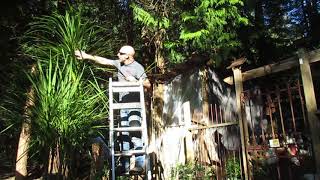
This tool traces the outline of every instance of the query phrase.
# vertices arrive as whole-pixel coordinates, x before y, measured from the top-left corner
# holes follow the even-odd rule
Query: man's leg
[[[121,132],[121,135],[117,138],[120,138],[120,150],[122,151],[126,151],[130,150],[130,147],[131,139],[129,135],[129,132]],[[121,127],[129,127],[129,123],[128,118],[129,110],[125,109],[121,109],[123,110],[120,110],[121,123]],[[124,172],[128,172],[130,168],[130,158],[125,156],[123,157],[121,157],[121,161],[122,167]]]
[[[130,111],[128,119],[130,127],[141,127],[141,114],[139,110],[140,109],[134,109]],[[139,132],[134,132],[130,133],[131,137],[131,142],[132,140],[134,150],[142,150],[143,148],[142,134],[139,130]],[[138,169],[143,169],[144,167],[144,165],[145,155],[137,155],[135,158],[135,167]]]

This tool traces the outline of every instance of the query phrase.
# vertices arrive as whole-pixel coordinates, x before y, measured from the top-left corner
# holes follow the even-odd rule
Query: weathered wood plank
[[[203,100],[202,102],[203,118],[207,124],[208,122],[209,124],[209,98],[208,91],[209,93],[208,80],[208,73],[206,68],[203,68],[201,71],[200,76],[201,74],[201,85],[202,83],[201,91],[203,92],[201,92]]]
[[[242,162],[244,174],[244,179],[247,180],[249,179],[248,159],[247,148],[246,150],[247,142],[247,135],[246,131],[248,129],[244,127],[247,127],[247,125],[244,120],[242,110],[241,97],[243,90],[243,83],[241,70],[237,68],[234,68],[233,71],[235,81],[236,99],[237,111],[239,122],[240,129],[241,143]]]
[[[206,129],[211,128],[224,127],[234,125],[238,125],[238,122],[226,122],[228,123],[215,124],[204,126],[197,126],[191,127],[187,130],[195,130]]]
[[[320,123],[318,118],[316,114],[317,112],[317,107],[312,76],[310,67],[310,63],[309,65],[311,59],[309,55],[310,54],[306,55],[301,51],[299,60],[302,79],[306,105],[307,113],[308,117],[309,127],[311,134],[313,149],[313,153],[316,165],[315,164],[316,170],[316,172],[319,176],[320,172],[320,140],[319,135]]]
[[[190,162],[194,161],[194,150],[192,139],[192,133],[188,132],[187,131],[185,138],[185,144],[186,150],[185,152],[186,162]],[[185,126],[186,130],[188,130],[191,126],[192,122],[191,121],[191,113],[190,102],[188,101],[184,103],[183,104],[183,111]]]
[[[244,72],[242,74],[243,81],[245,81],[256,78],[261,77],[266,75],[275,73],[287,70],[297,66],[299,66],[299,58],[295,56],[279,62],[267,65]],[[309,62],[312,63],[320,61],[320,49],[317,49],[306,54],[309,58]],[[233,78],[234,77],[230,76],[226,78],[223,81],[231,85],[234,83]]]

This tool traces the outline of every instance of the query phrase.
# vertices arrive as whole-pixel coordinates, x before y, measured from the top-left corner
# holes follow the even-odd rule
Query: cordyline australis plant
[[[94,76],[93,71],[80,60],[75,59],[74,52],[75,49],[87,49],[88,45],[93,48],[101,52],[105,51],[99,37],[100,29],[90,23],[82,21],[80,13],[70,11],[63,15],[55,14],[38,18],[31,24],[30,29],[26,34],[25,38],[27,42],[24,47],[25,53],[30,56],[36,61],[37,66],[36,73],[28,76],[32,84],[35,92],[34,105],[31,110],[31,117],[33,149],[37,149],[38,153],[45,153],[49,158],[43,163],[49,163],[48,168],[49,173],[57,168],[59,176],[68,174],[63,170],[72,169],[71,163],[74,159],[74,152],[79,152],[91,138],[98,134],[98,130],[101,129],[101,122],[104,122],[108,112],[106,93],[100,87],[98,82]]]

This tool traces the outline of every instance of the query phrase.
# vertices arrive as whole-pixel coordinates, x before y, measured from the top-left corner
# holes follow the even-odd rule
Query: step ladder
[[[112,78],[109,78],[109,124],[110,126],[109,143],[111,150],[111,172],[112,180],[116,180],[116,176],[141,176],[145,179],[151,179],[151,173],[149,161],[148,150],[148,141],[147,128],[146,115],[144,94],[144,90],[142,82],[124,82],[112,81]],[[144,171],[135,173],[127,172],[123,173],[117,172],[116,161],[121,158],[130,158],[130,164],[132,164],[136,155],[144,155]],[[129,150],[122,150],[121,148],[115,149],[115,145],[119,145],[120,147],[118,139],[121,139],[122,133],[141,133],[142,148],[138,150],[131,149]],[[128,126],[125,127],[121,126],[121,120],[120,115],[115,115],[122,110],[128,109],[139,109],[141,118],[140,126],[136,127]],[[139,97],[137,102],[116,102],[118,101],[114,98],[121,93],[136,93]]]

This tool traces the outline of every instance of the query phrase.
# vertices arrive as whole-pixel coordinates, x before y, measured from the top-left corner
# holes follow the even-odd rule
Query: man
[[[119,59],[120,60],[113,60],[102,57],[97,56],[88,54],[83,51],[79,51],[79,50],[75,51],[75,55],[76,55],[78,59],[88,59],[102,65],[108,65],[115,66],[118,70],[118,80],[121,81],[134,81],[143,80],[143,86],[150,89],[151,85],[144,71],[144,67],[134,60],[135,51],[134,48],[130,46],[126,45],[126,46],[121,47],[117,55]]]
[[[148,88],[152,87],[147,77],[142,65],[135,61],[134,57],[135,51],[133,47],[127,45],[122,47],[121,47],[117,55],[120,60],[113,60],[102,57],[97,56],[88,54],[83,51],[76,50],[75,53],[78,59],[88,59],[102,65],[108,65],[115,66],[118,70],[118,81],[132,81],[130,82],[138,81],[142,81],[144,87]],[[121,122],[121,126],[141,126],[141,117],[139,109],[122,109],[120,112]],[[137,150],[142,148],[143,144],[142,145],[141,134],[138,133],[130,134],[126,132],[123,132],[121,137],[119,137],[121,140],[121,150],[129,150],[132,143],[133,144],[133,148]],[[139,100],[139,94],[135,93],[120,93],[119,98],[120,102],[131,102]],[[135,170],[140,170],[143,168],[144,160],[144,156],[137,156],[135,159]],[[127,172],[129,171],[130,161],[129,163],[129,158],[124,157],[121,161],[122,163],[122,171]]]

